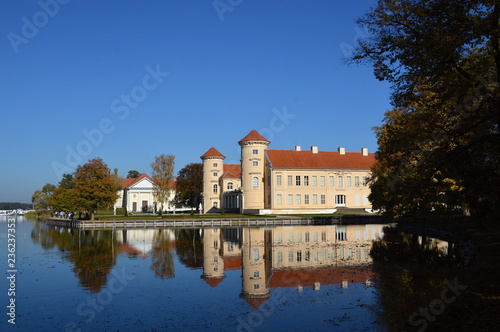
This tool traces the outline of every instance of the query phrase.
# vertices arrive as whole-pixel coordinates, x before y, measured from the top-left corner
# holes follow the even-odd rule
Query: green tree
[[[53,193],[56,188],[54,185],[48,183],[40,190],[35,191],[35,192],[32,197],[32,201],[35,210],[46,210],[50,208],[51,207],[52,197]]]
[[[82,166],[78,166],[74,178],[76,197],[76,204],[83,209],[87,209],[92,211],[92,221],[94,218],[94,211],[98,208],[108,208],[114,204],[118,197],[116,183],[111,176],[109,168],[99,157],[95,159],[92,159]]]
[[[140,175],[140,173],[136,170],[130,170],[127,175],[127,178],[138,178]]]
[[[155,161],[150,165],[152,169],[152,178],[155,184],[153,190],[153,194],[160,207],[158,212],[161,218],[164,208],[164,204],[168,199],[170,189],[170,183],[174,180],[174,176],[175,156],[162,154],[162,155],[155,157]]]
[[[203,184],[203,167],[201,163],[190,163],[180,170],[177,177],[176,191],[175,202],[178,207],[186,206],[199,210],[199,206],[202,198]]]
[[[384,209],[391,215],[421,214],[442,211],[445,215],[458,209],[467,210],[477,217],[494,217],[498,212],[493,208],[500,202],[500,121],[499,112],[500,108],[499,87],[500,70],[499,27],[500,3],[494,1],[422,0],[416,1],[380,0],[375,8],[358,20],[359,24],[367,28],[372,36],[360,41],[350,61],[373,63],[375,76],[392,84],[392,98],[395,109],[387,114],[384,125],[376,130],[380,149],[377,155],[378,163],[373,170],[372,193],[370,197],[376,206]]]
[[[58,188],[71,189],[75,188],[74,178],[74,174],[63,174],[62,178],[59,183],[58,186]]]

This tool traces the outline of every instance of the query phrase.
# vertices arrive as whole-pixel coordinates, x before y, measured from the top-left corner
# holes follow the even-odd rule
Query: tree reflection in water
[[[154,233],[153,238],[152,254],[151,256],[152,264],[150,268],[154,273],[155,277],[163,279],[169,279],[175,277],[173,254],[171,244],[170,233],[164,229],[160,229]]]
[[[56,248],[60,250],[70,252],[64,257],[74,264],[73,271],[78,278],[81,286],[85,289],[93,293],[99,293],[107,283],[108,276],[112,269],[116,263],[116,257],[121,252],[121,248],[111,230],[89,230],[85,231],[68,228],[51,227],[43,223],[35,223],[31,236],[35,243],[40,243],[44,249]]]
[[[402,231],[396,227],[384,227],[384,238],[374,241],[370,254],[374,262],[374,269],[380,276],[377,286],[379,291],[380,317],[388,331],[417,331],[423,326],[415,324],[415,320],[411,321],[411,315],[428,306],[435,298],[439,299],[446,286],[445,281],[451,281],[462,275],[463,250],[459,244]],[[450,304],[446,308],[446,313],[451,313],[454,305]],[[440,325],[434,323],[434,328]]]

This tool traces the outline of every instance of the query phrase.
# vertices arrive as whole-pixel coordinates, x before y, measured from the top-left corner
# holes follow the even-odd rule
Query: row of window
[[[328,260],[327,250],[323,250],[320,252],[317,250],[311,251],[306,249],[303,256],[302,250],[295,251],[297,252],[291,251],[287,252],[288,262],[294,262],[294,260],[301,262],[304,258],[304,261],[324,261]],[[362,253],[361,248],[355,248],[355,253],[353,251],[353,248],[340,248],[330,250],[330,260],[340,259],[341,260],[350,260],[354,258],[354,253],[357,260],[362,260]],[[284,258],[284,253],[280,251],[277,254],[278,263],[282,263]],[[368,260],[369,256],[369,249],[365,248],[363,250],[363,258]]]
[[[311,195],[307,194],[301,195],[303,194],[295,194],[295,205],[302,205],[302,197],[303,199],[303,204],[307,205],[309,204],[316,205],[318,204],[318,194],[312,194],[312,202],[311,199]],[[346,195],[335,195],[335,204],[338,206],[344,206],[346,203]],[[287,205],[294,205],[294,194],[287,194]],[[283,194],[277,194],[276,199],[276,205],[283,205]],[[319,197],[320,198],[319,202],[323,205],[326,204],[326,195],[322,193]]]
[[[287,179],[287,186],[293,186],[295,182],[295,187],[303,185],[306,186],[312,185],[313,186],[318,186],[318,176],[307,176],[309,175],[301,176],[299,175],[295,176],[295,181],[294,180],[294,176],[288,174]],[[359,176],[354,176],[354,186],[359,187],[361,183],[365,187],[368,181],[367,175],[360,178]],[[337,176],[337,187],[344,187],[344,176]],[[278,174],[276,180],[276,186],[283,186],[283,179],[282,175]],[[326,186],[326,176],[319,176],[319,186]],[[346,183],[346,187],[352,187],[352,176],[345,176]],[[328,179],[329,186],[333,187],[335,184],[335,176],[329,176]],[[362,182],[359,182],[361,178]]]
[[[277,235],[277,242],[282,244],[283,240],[283,236],[282,232],[278,232]],[[303,233],[299,232],[295,234],[295,238],[297,242],[302,242],[302,234]],[[327,241],[327,233],[325,232],[321,232],[321,239],[322,243]],[[294,242],[294,233],[289,231],[288,236],[288,241],[290,242]],[[319,233],[314,231],[313,236],[313,241],[315,242],[319,242]],[[311,237],[309,232],[305,232],[304,237],[305,238],[305,242],[309,242],[311,241]]]

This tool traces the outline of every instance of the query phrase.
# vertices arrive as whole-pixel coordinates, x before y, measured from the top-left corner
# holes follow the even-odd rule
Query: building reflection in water
[[[203,229],[204,262],[202,278],[212,287],[216,287],[225,277],[224,271],[238,269],[242,270],[242,288],[241,297],[254,307],[260,306],[270,295],[270,288],[295,288],[299,291],[308,286],[318,291],[322,285],[338,284],[345,289],[352,283],[363,283],[369,286],[374,273],[366,266],[371,263],[370,252],[372,241],[382,238],[384,225],[326,225],[324,226],[298,226],[263,228],[223,229]]]

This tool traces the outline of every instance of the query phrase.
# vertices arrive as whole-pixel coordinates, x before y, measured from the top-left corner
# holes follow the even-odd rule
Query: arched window
[[[259,185],[258,186],[259,182],[258,177],[253,177],[252,180],[252,186],[254,187],[258,187]]]
[[[213,186],[213,193],[218,193],[218,186],[219,185],[215,184]]]
[[[234,189],[233,188],[233,183],[231,182],[230,181],[227,185],[227,189],[230,190]]]

